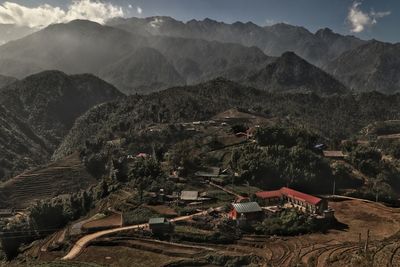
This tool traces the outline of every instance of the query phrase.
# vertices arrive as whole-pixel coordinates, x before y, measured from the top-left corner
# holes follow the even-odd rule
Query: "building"
[[[227,170],[222,170],[221,168],[217,167],[210,167],[202,171],[197,171],[195,174],[195,176],[201,178],[205,180],[209,180],[210,181],[214,179],[226,179],[224,178],[228,177],[227,172]]]
[[[282,189],[271,191],[256,192],[256,197],[264,203],[265,205],[290,204],[294,207],[303,210],[303,211],[317,214],[322,215],[324,214],[324,211],[328,210],[328,204],[326,200],[307,194],[285,187],[280,188]]]
[[[11,209],[0,209],[0,218],[4,218],[11,217],[14,215],[14,211]]]
[[[173,230],[173,226],[166,218],[162,217],[158,217],[156,218],[150,218],[148,223],[150,229],[153,234],[160,234],[171,233]]]
[[[182,191],[180,197],[181,200],[186,201],[197,201],[199,198],[199,192],[197,191]]]
[[[257,202],[241,202],[239,203],[232,203],[232,209],[229,213],[229,218],[233,220],[244,220],[248,221],[257,220],[263,217],[263,211],[262,209]]]
[[[185,202],[188,205],[195,205],[202,204],[203,202],[212,200],[211,198],[207,197],[206,198],[206,193],[202,193],[201,195],[198,191],[182,191],[180,195],[180,200]]]

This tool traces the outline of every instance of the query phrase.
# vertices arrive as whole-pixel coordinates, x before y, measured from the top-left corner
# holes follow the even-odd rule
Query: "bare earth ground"
[[[192,244],[201,248],[185,248],[183,244],[179,244],[164,242],[129,239],[117,240],[110,239],[112,243],[100,242],[88,246],[74,261],[95,263],[106,266],[162,266],[168,263],[175,262],[183,259],[200,258],[209,253],[216,253],[226,255],[255,255],[263,259],[259,264],[263,266],[315,266],[319,267],[330,266],[340,267],[345,266],[362,266],[351,262],[354,256],[359,250],[359,233],[361,233],[362,241],[364,245],[367,230],[370,229],[370,249],[374,264],[365,266],[400,266],[400,238],[389,239],[400,230],[400,210],[386,207],[380,204],[368,203],[357,200],[345,200],[337,202],[330,202],[330,206],[335,209],[335,216],[342,225],[342,229],[334,229],[325,234],[318,233],[293,237],[273,237],[250,235],[246,235],[235,244],[225,245],[204,244],[198,243]],[[47,255],[55,252],[44,252],[39,258],[43,259],[51,259]]]
[[[110,266],[128,266],[132,267],[151,266],[162,266],[166,264],[180,259],[181,258],[172,257],[156,253],[150,252],[145,251],[132,248],[120,246],[113,247],[89,246],[77,259],[78,261],[87,262],[94,262],[101,265]]]

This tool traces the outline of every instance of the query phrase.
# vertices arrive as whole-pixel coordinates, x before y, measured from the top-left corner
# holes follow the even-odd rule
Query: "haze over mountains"
[[[260,95],[259,89],[269,94],[263,95],[289,106],[289,110],[273,110],[283,116],[297,113],[293,106],[303,109],[291,100],[289,105],[285,96],[277,100],[275,94],[291,93],[309,106],[313,105],[315,95],[326,96],[375,91],[391,94],[400,91],[400,45],[374,41],[363,41],[351,36],[343,36],[323,28],[314,34],[303,28],[285,24],[263,27],[250,23],[227,24],[208,19],[183,23],[167,17],[148,18],[114,19],[106,25],[80,20],[50,26],[23,38],[0,46],[0,102],[2,126],[0,130],[2,163],[1,177],[5,177],[48,160],[61,143],[58,154],[75,149],[75,141],[63,140],[78,118],[97,104],[110,101],[127,94],[151,94],[147,98],[136,96],[128,99],[121,109],[129,114],[133,103],[146,106],[130,119],[139,126],[143,123],[144,117],[137,115],[147,112],[153,113],[158,108],[148,109],[148,105],[166,107],[165,111],[154,114],[147,121],[162,121],[203,118],[221,109],[199,111],[210,103],[213,89],[233,87],[237,89],[224,91],[223,95],[229,95],[229,104],[224,105],[222,99],[212,102],[219,107],[241,106],[246,102],[245,108],[272,105],[253,96],[248,99],[240,95]],[[104,117],[95,117],[94,124],[80,128],[74,127],[78,142],[86,139],[81,135],[90,134],[90,129],[97,129]],[[182,90],[194,90],[190,85],[199,84],[207,89],[206,94],[201,90],[181,105],[172,108],[172,104],[186,98]],[[393,106],[389,100],[378,94],[365,95],[384,105]],[[332,97],[328,101],[338,101],[339,107],[350,99]],[[183,86],[178,89],[155,94],[151,93],[175,86]],[[366,121],[378,117],[376,109],[366,116]],[[395,117],[390,111],[384,110],[384,119]],[[312,93],[306,101],[299,95]],[[117,122],[122,115],[117,112],[114,118]],[[104,107],[95,107],[93,112],[99,112]],[[173,93],[180,97],[171,99],[169,93]],[[314,118],[306,123],[318,124]],[[10,158],[21,159],[11,163]],[[322,106],[323,111],[328,111],[328,107]],[[354,114],[359,107],[354,106]],[[239,102],[233,101],[235,95]],[[221,77],[210,83],[206,82]]]
[[[325,94],[344,92],[343,85],[356,92],[361,92],[377,90],[386,93],[393,93],[400,90],[399,73],[400,45],[361,40],[354,37],[337,34],[326,28],[313,33],[302,27],[284,24],[262,27],[250,22],[246,23],[239,22],[228,24],[207,19],[202,21],[192,20],[184,23],[168,17],[152,17],[150,18],[120,18],[111,20],[105,25],[79,20],[64,24],[56,24],[18,40],[10,42],[0,47],[0,74],[15,77],[20,79],[43,70],[56,69],[70,74],[83,73],[92,73],[111,83],[126,94],[149,93],[177,85],[194,84],[218,77],[222,77],[246,84],[258,73],[275,67],[269,65],[285,52],[290,51],[321,69],[315,69],[297,89]],[[250,84],[265,90],[280,91],[291,91],[297,83],[283,87],[271,73],[262,80],[270,84],[265,85],[259,82]],[[322,88],[307,88],[302,85],[313,83],[310,80],[329,82]],[[325,70],[338,80],[321,78],[327,76],[321,71]],[[283,70],[280,74],[291,75],[291,70]],[[289,81],[294,79],[282,76]],[[322,77],[309,77],[315,75]]]

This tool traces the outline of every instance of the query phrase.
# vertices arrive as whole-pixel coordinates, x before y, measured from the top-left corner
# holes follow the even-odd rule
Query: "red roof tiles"
[[[264,191],[255,193],[257,197],[265,199],[268,198],[274,198],[281,197],[282,195],[282,194],[281,190],[275,190],[273,191]]]
[[[300,192],[286,187],[282,187],[280,190],[268,191],[257,192],[256,195],[257,197],[265,199],[278,197],[285,196],[299,200],[310,204],[317,205],[321,200],[320,198]]]

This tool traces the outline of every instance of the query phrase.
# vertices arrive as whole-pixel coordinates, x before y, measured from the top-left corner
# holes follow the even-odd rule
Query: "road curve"
[[[100,231],[92,234],[87,235],[83,237],[76,242],[72,248],[68,253],[68,254],[63,257],[62,260],[71,260],[78,256],[82,251],[85,247],[86,247],[94,240],[101,237],[115,233],[131,230],[135,230],[141,228],[147,228],[149,227],[148,223],[143,223],[145,224],[141,224],[123,227],[107,230]],[[209,212],[207,211],[203,211],[201,212],[186,216],[182,216],[171,219],[170,221],[173,222],[189,220],[195,216],[201,215],[205,215]]]

